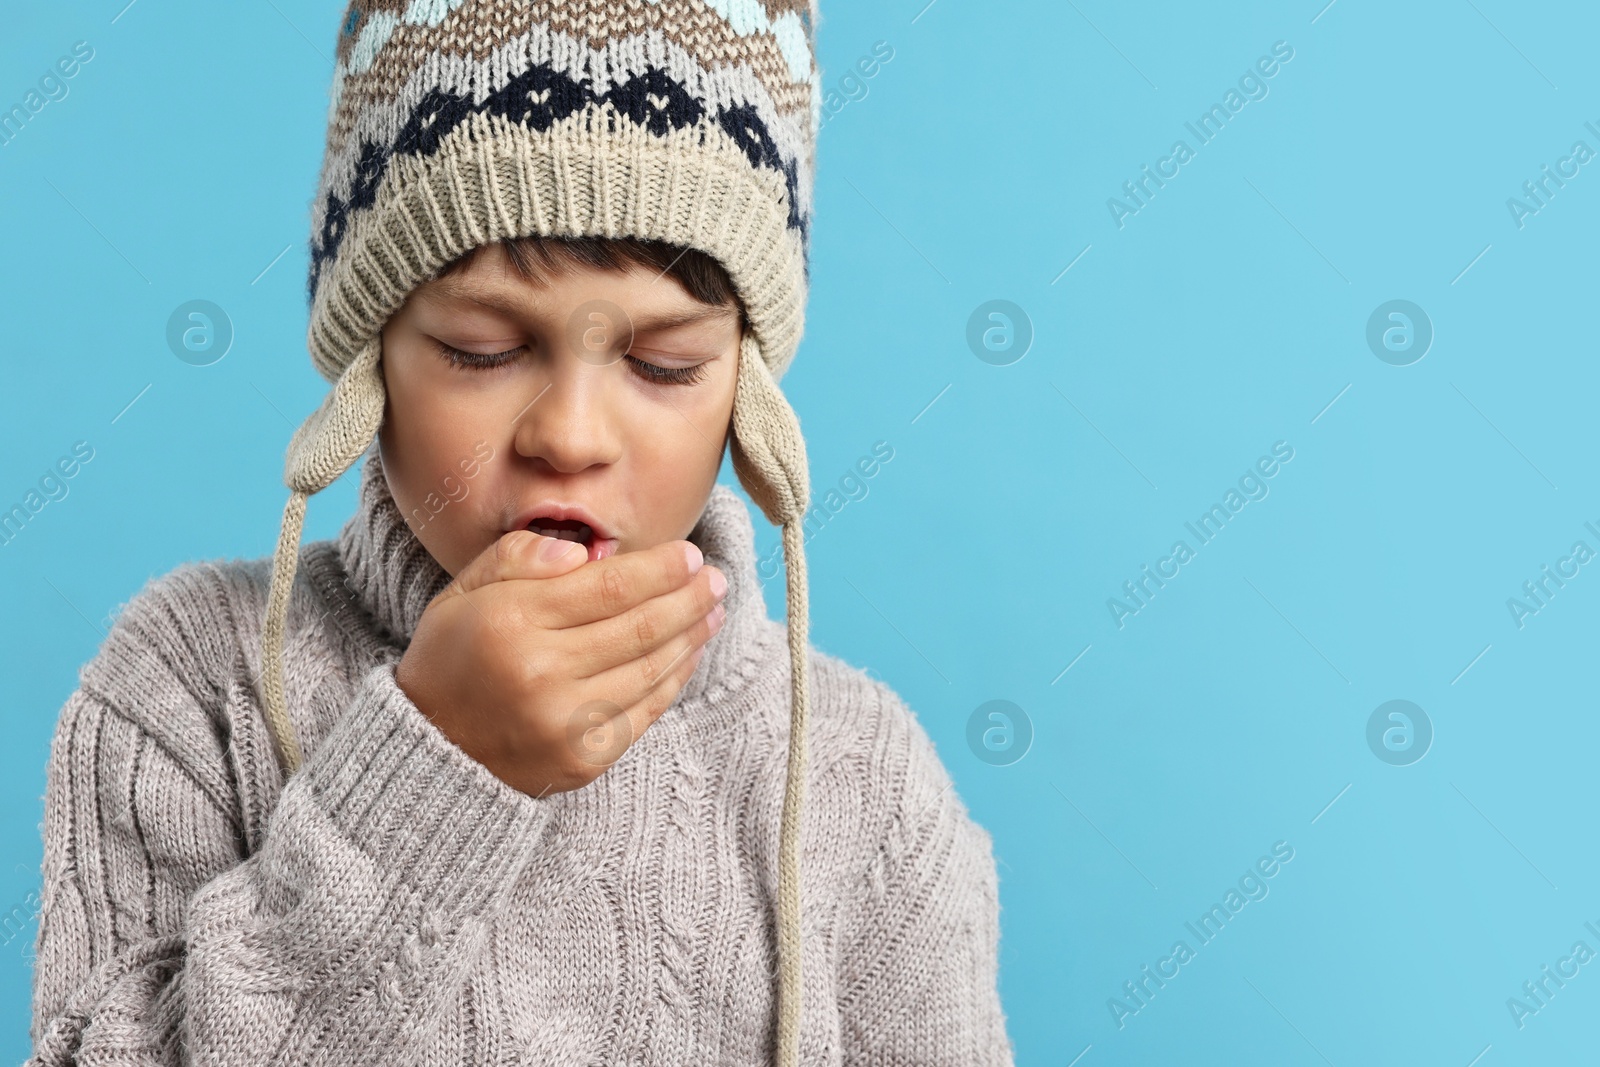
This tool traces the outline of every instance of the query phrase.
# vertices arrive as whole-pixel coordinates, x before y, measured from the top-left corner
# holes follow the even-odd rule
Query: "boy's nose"
[[[592,365],[569,352],[554,358],[541,391],[520,413],[514,431],[514,443],[519,456],[542,459],[560,473],[576,473],[594,465],[614,462],[619,458],[620,440],[607,399],[618,367]]]

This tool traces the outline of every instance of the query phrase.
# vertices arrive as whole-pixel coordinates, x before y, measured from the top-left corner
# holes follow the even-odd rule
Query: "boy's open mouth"
[[[528,528],[544,536],[553,537],[582,542],[587,545],[593,538],[593,530],[587,524],[574,520],[535,519],[530,522]]]
[[[582,521],[567,519],[535,518],[528,523],[527,528],[543,536],[578,542],[586,546],[590,562],[605,558],[615,553],[619,543],[617,538],[597,538],[592,527]]]

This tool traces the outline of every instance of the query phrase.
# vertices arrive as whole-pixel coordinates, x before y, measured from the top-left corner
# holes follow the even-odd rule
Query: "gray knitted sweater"
[[[401,519],[374,451],[363,465],[359,508],[336,538],[306,544],[289,610],[285,660],[289,711],[307,760],[283,781],[253,685],[270,560],[195,562],[153,581],[127,605],[61,712],[51,748],[45,799],[43,893],[34,977],[31,1063],[260,1065],[760,1064],[771,1060],[776,1014],[775,876],[790,707],[784,627],[766,616],[747,505],[720,484],[691,538],[729,578],[728,617],[673,706],[588,787],[536,800],[509,788],[447,739],[396,687],[393,669],[427,602],[449,579]],[[971,820],[923,727],[888,687],[839,659],[812,650],[808,780],[802,845],[804,958],[803,1064],[1010,1065],[1012,1056],[998,994],[998,895],[989,834]]]

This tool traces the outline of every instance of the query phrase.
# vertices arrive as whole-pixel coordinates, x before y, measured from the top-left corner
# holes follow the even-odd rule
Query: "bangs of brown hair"
[[[727,272],[718,260],[702,251],[657,240],[635,238],[569,237],[534,235],[499,241],[520,277],[535,284],[545,284],[551,276],[569,274],[581,266],[620,272],[634,265],[673,277],[698,303],[736,309],[743,329],[750,328],[746,311]],[[432,277],[443,278],[466,270],[485,246],[479,245],[439,269]]]

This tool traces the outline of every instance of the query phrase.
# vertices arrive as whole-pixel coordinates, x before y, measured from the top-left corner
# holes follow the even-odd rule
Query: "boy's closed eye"
[[[705,358],[689,363],[684,357],[660,356],[636,348],[620,357],[641,377],[648,382],[675,385],[690,385],[706,380]],[[432,338],[440,354],[451,366],[471,370],[492,370],[507,366],[520,359],[531,358],[533,347],[523,343],[502,351],[485,351],[494,348],[493,344],[462,342],[466,347],[460,347]]]
[[[672,299],[670,287],[661,290],[643,307],[630,310],[604,299],[589,300],[571,311],[559,335],[552,331],[555,308],[531,308],[523,295],[447,278],[422,291],[420,327],[431,330],[436,320],[443,326],[430,338],[439,353],[453,368],[491,370],[567,347],[589,364],[627,363],[641,379],[655,384],[690,385],[706,380],[706,363],[719,358],[738,319],[733,308]],[[531,322],[540,328],[519,334],[518,327]]]

